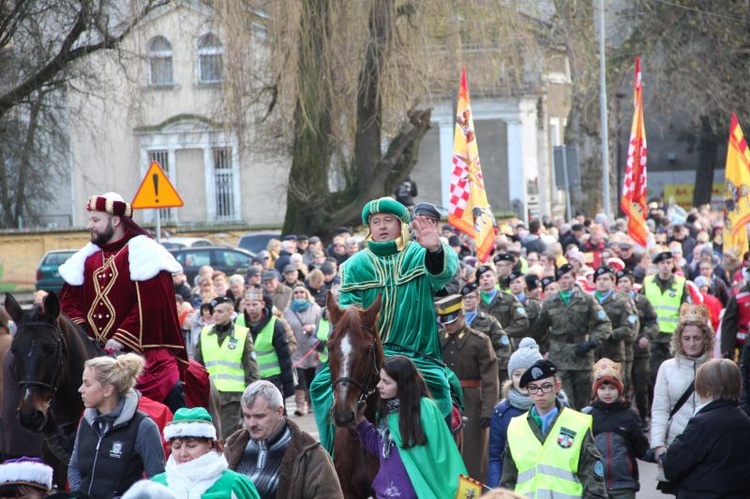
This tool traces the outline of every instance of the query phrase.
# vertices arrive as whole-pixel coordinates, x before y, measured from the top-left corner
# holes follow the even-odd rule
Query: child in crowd
[[[621,369],[621,365],[607,358],[602,358],[594,365],[594,379],[591,405],[581,411],[593,417],[593,434],[598,449],[601,454],[604,467],[604,479],[609,499],[634,499],[640,488],[638,466],[635,458],[653,462],[652,452],[649,448],[649,443],[643,432],[639,415],[624,395]]]

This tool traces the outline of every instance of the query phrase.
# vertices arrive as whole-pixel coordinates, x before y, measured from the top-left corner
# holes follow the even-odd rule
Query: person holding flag
[[[497,224],[488,202],[479,158],[465,68],[463,67],[459,92],[454,137],[453,169],[450,189],[449,212],[448,223],[474,239],[479,262],[486,262],[494,245],[494,237],[497,231]]]

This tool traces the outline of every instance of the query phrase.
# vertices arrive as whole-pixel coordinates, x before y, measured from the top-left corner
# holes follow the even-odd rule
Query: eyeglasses
[[[540,386],[534,385],[527,385],[527,389],[530,394],[535,394],[539,392],[543,394],[549,393],[554,389],[554,384],[550,383],[546,383]]]

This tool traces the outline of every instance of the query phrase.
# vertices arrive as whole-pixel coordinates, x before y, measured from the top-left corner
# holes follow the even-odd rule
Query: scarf
[[[239,463],[236,471],[249,477],[254,484],[261,497],[275,497],[278,486],[281,463],[286,450],[291,442],[291,433],[285,421],[277,434],[266,440],[256,441],[249,439],[243,455]]]
[[[293,299],[291,303],[291,307],[293,311],[298,312],[303,312],[307,310],[311,306],[311,302],[306,299]]]
[[[513,387],[507,392],[507,399],[512,406],[519,409],[526,411],[530,409],[534,405],[533,402],[528,394],[523,394],[518,391]]]
[[[598,291],[595,292],[595,296],[597,300],[600,304],[605,300],[611,295],[613,291],[611,290],[605,293],[602,293]]]
[[[176,463],[174,455],[170,455],[165,468],[167,485],[177,498],[199,497],[215,483],[228,468],[228,464],[225,457],[214,450],[212,450],[198,458],[181,464]]]
[[[499,289],[495,288],[490,292],[481,291],[481,296],[482,300],[486,305],[490,305],[497,293]]]
[[[392,439],[389,428],[387,419],[390,414],[399,412],[400,404],[399,399],[395,398],[384,401],[383,414],[381,414],[376,428],[381,440],[382,446],[382,454],[384,459],[388,459],[392,447],[395,445]]]
[[[472,311],[465,311],[465,318],[467,325],[471,325],[477,316],[478,314],[478,309],[476,309]]]
[[[533,420],[534,420],[541,430],[543,435],[547,435],[555,419],[559,413],[559,410],[557,406],[553,407],[549,412],[544,415],[539,415],[535,405],[531,410],[531,415]]]
[[[558,293],[559,295],[566,305],[568,305],[573,294],[573,290],[565,292],[563,291],[559,291]]]

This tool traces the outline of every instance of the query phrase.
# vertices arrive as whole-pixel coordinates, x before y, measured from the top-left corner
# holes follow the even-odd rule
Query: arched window
[[[202,36],[198,41],[198,60],[199,68],[198,75],[200,83],[214,83],[223,81],[223,65],[222,61],[223,47],[219,39],[214,35],[209,33]]]
[[[149,84],[156,86],[173,84],[173,70],[172,47],[170,42],[164,36],[156,36],[149,41],[148,49],[149,69]]]

